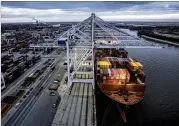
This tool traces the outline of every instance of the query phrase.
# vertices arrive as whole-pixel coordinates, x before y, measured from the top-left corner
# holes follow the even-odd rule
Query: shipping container
[[[4,72],[7,70],[7,65],[5,64],[1,64],[1,72],[5,73]]]
[[[6,96],[1,102],[9,104],[14,104],[18,98],[19,97],[13,96]]]
[[[128,56],[128,52],[123,49],[96,49],[95,52],[95,69],[96,81],[101,91],[106,95],[112,99],[123,104],[130,105],[136,104],[137,103],[142,100],[144,96],[145,86],[145,79],[146,75],[143,71],[143,65],[135,59],[133,58],[129,58]]]
[[[13,78],[16,79],[20,76],[22,75],[22,73],[20,69],[18,68],[20,67],[16,67],[14,71],[13,69]]]
[[[3,63],[5,61],[10,59],[11,57],[7,55],[5,55],[1,57],[1,62]]]

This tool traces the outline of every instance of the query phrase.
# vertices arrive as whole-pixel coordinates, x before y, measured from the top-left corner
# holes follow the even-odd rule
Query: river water
[[[166,43],[165,48],[159,49],[127,49],[128,52],[130,57],[134,57],[140,61],[144,66],[144,69],[147,76],[146,81],[146,94],[143,100],[142,108],[143,108],[147,115],[148,115],[150,124],[169,125],[167,124],[179,125],[179,48],[172,46],[168,46]],[[133,32],[134,35],[137,32]]]
[[[144,69],[147,76],[146,81],[146,94],[143,100],[144,104],[142,105],[144,109],[153,122],[162,123],[166,121],[167,120],[172,120],[179,119],[179,49],[177,48],[171,47],[167,47],[169,48],[157,49],[127,49],[129,54],[129,56],[134,57],[140,61],[144,66]]]
[[[137,114],[139,114],[139,120],[141,121],[141,125],[148,126],[160,125],[171,126],[179,126],[179,48],[177,47],[160,44],[163,46],[165,46],[165,48],[157,49],[125,49],[128,51],[129,57],[133,57],[140,61],[144,66],[144,70],[147,76],[146,79],[146,90],[144,99],[138,104],[135,106],[137,109]],[[136,36],[136,31],[133,31],[125,30],[129,33],[135,36]]]

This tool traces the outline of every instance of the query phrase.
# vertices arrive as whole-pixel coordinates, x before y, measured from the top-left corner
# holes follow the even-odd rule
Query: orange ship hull
[[[123,104],[128,105],[133,105],[137,103],[143,99],[145,91],[145,85],[129,84],[104,84],[100,83],[102,84],[98,84],[100,89],[105,95],[114,100]],[[122,90],[127,90],[127,93],[125,94],[122,93]]]

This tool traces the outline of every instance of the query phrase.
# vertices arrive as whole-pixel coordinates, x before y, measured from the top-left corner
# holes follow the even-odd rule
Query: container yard
[[[39,62],[41,58],[40,54],[39,56],[34,56],[30,57],[27,55],[23,55],[18,57],[14,57],[11,55],[5,55],[1,58],[2,60],[1,59],[2,66],[1,64],[2,71],[1,71],[3,74],[4,82],[7,88],[14,80],[15,80],[22,75],[25,71],[33,66],[38,62]],[[2,89],[5,90],[5,88]]]

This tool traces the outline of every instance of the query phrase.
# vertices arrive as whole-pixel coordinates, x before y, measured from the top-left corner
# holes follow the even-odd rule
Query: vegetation
[[[179,43],[179,37],[175,38],[177,37],[170,37],[172,36],[168,37],[170,36],[165,36],[159,35],[154,33],[154,30],[148,30],[144,29],[146,30],[139,30],[138,32],[138,36],[144,35],[155,38],[169,41],[176,43]],[[166,34],[170,34],[168,33],[172,31],[170,31]],[[177,31],[175,34],[176,36]]]

